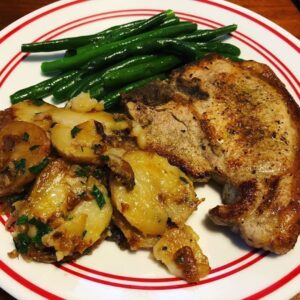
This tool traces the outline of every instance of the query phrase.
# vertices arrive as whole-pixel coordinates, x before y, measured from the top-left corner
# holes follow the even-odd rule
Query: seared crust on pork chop
[[[213,208],[209,213],[210,218],[217,224],[231,227],[235,231],[239,232],[249,245],[282,254],[292,249],[300,232],[300,117],[299,108],[288,93],[283,85],[268,66],[252,61],[236,62],[217,56],[209,56],[204,59],[174,71],[170,79],[167,83],[173,92],[168,97],[170,102],[162,104],[166,107],[175,107],[177,102],[196,118],[199,130],[196,135],[190,132],[198,142],[199,148],[197,153],[201,158],[192,162],[196,163],[206,161],[205,169],[225,185],[224,196],[224,204]],[[146,130],[146,139],[152,140],[155,131],[159,135],[162,127],[167,125],[153,115],[152,138]],[[129,111],[135,121],[140,123],[147,114],[140,113],[138,119],[132,107]],[[142,110],[153,109],[148,103]],[[179,136],[170,129],[174,138]],[[172,148],[168,155],[172,156]],[[185,112],[180,118],[184,119]],[[174,108],[170,113],[178,108]]]

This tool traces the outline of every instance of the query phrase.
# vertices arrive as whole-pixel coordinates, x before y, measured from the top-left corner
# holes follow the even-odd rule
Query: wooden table
[[[264,0],[256,1],[258,0],[232,0],[229,2],[232,2],[254,11],[273,21],[291,33],[298,38],[300,38],[300,13],[296,6],[296,2],[299,6],[299,0],[278,0],[274,1]],[[28,0],[24,1],[16,0],[11,0],[7,1],[0,1],[0,30],[17,19],[45,5],[55,2],[54,0]],[[0,300],[8,300],[15,299],[0,289]]]

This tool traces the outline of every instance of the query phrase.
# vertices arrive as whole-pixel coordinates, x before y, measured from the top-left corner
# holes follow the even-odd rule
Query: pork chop
[[[163,83],[173,92],[155,94],[161,99],[148,103],[144,101],[127,103],[128,111],[132,117],[141,127],[145,148],[158,149],[161,155],[168,157],[182,156],[183,166],[189,161],[193,168],[185,170],[193,176],[192,169],[198,169],[205,174],[209,174],[224,185],[223,204],[212,209],[209,213],[210,218],[217,224],[230,227],[241,235],[248,245],[282,254],[292,249],[297,240],[300,230],[300,109],[288,93],[284,86],[268,66],[252,61],[235,62],[218,56],[210,56],[200,61],[185,66],[173,72],[169,80]],[[180,127],[169,119],[160,117],[161,109],[166,114],[175,115],[178,122],[184,125],[188,134],[184,137],[180,135]],[[136,99],[142,90],[126,95],[127,102],[129,98]],[[190,151],[180,153],[182,144]],[[172,140],[173,148],[165,141]],[[195,157],[192,161],[189,153],[193,153]],[[167,156],[160,148],[167,149]],[[151,122],[144,123],[150,117]],[[162,84],[157,84],[160,89]]]

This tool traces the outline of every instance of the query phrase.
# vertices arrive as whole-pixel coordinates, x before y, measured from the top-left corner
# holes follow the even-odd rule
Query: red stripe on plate
[[[20,284],[28,289],[33,292],[47,299],[56,300],[63,300],[63,298],[57,296],[43,289],[32,283],[17,273],[9,267],[1,260],[0,261],[0,269],[16,281]]]
[[[181,279],[179,278],[174,277],[162,278],[148,278],[136,277],[132,277],[117,275],[100,271],[92,269],[74,262],[69,263],[69,265],[76,268],[92,274],[98,275],[109,278],[127,281],[144,282],[168,282],[181,281]],[[216,273],[231,267],[247,259],[256,254],[259,250],[260,249],[253,249],[253,250],[241,257],[226,264],[211,270],[210,274]]]
[[[271,285],[264,289],[254,294],[243,299],[244,300],[257,300],[270,294],[280,288],[293,279],[300,274],[300,265],[299,265],[289,273]]]
[[[228,277],[237,273],[255,264],[261,260],[268,255],[268,252],[265,252],[260,255],[252,260],[241,266],[235,269],[230,271],[214,277],[201,280],[199,283],[193,284],[185,283],[181,284],[169,285],[160,285],[162,286],[154,285],[153,286],[141,285],[127,284],[116,282],[112,282],[105,280],[89,276],[78,272],[72,269],[67,268],[65,265],[54,265],[58,268],[77,277],[101,284],[108,285],[116,287],[131,289],[144,290],[166,290],[193,287],[209,283]]]
[[[98,275],[109,278],[127,281],[144,282],[167,282],[180,281],[181,279],[175,277],[165,278],[150,278],[134,277],[130,277],[112,274],[100,271],[95,270],[81,265],[73,262],[68,264],[76,268],[92,274]]]
[[[78,4],[79,3],[87,1],[88,0],[76,0],[53,8],[37,15],[22,23],[14,28],[3,36],[0,40],[0,44],[2,43],[8,38],[21,29],[25,27],[29,24],[49,14],[67,7]]]
[[[234,8],[229,7],[223,4],[208,0],[196,0],[197,2],[201,2],[214,6],[227,10],[244,17],[258,24],[274,34],[289,45],[298,52],[299,52],[299,46],[298,46],[293,42],[283,35],[273,28],[252,16],[238,10]]]
[[[216,268],[212,269],[210,273],[211,274],[224,270],[237,264],[249,258],[255,254],[260,250],[258,249],[254,249],[245,255],[241,257],[226,264]]]
[[[3,225],[4,226],[5,226],[5,222],[6,223],[2,216],[0,216],[0,221]]]

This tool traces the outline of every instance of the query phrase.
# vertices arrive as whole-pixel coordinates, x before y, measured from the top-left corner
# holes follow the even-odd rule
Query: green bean
[[[98,90],[98,86],[101,84],[103,77],[104,74],[108,74],[108,73],[122,68],[132,66],[141,63],[145,63],[151,61],[158,56],[154,55],[142,55],[144,56],[139,56],[131,57],[112,66],[111,66],[105,70],[95,73],[85,77],[82,81],[71,90],[70,93],[69,97],[72,98],[80,93],[80,92],[87,91],[94,88],[94,91]]]
[[[78,71],[70,71],[70,72],[51,78],[29,87],[20,90],[11,95],[10,98],[12,104],[15,104],[24,100],[29,99],[40,99],[48,96],[51,95],[54,86],[60,83],[62,83],[72,78],[78,74]]]
[[[214,39],[221,36],[232,32],[236,30],[238,26],[234,24],[226,26],[215,29],[212,29],[198,30],[192,33],[180,36],[175,39],[183,41],[202,42],[206,42]]]
[[[240,49],[232,44],[219,42],[210,42],[206,43],[196,43],[197,46],[200,51],[207,52],[214,52],[224,54],[226,53],[235,56],[239,56],[241,53]]]
[[[53,89],[54,103],[57,104],[64,102],[70,99],[69,94],[71,89],[79,83],[82,79],[80,74],[76,75],[78,76],[72,78],[67,82],[61,83],[63,84],[58,85]]]
[[[98,33],[90,35],[66,38],[40,42],[32,43],[27,43],[22,45],[21,50],[23,52],[49,52],[67,49],[72,49],[80,47],[85,45],[89,43],[94,39],[95,40],[101,41],[101,40],[105,41],[109,35],[110,35],[114,32],[118,32],[121,30],[125,30],[131,28],[140,24],[143,20],[136,21],[130,22],[122,25],[114,26]]]
[[[139,34],[145,32],[154,27],[157,26],[167,19],[175,16],[173,11],[171,10],[167,10],[150,18],[145,20],[145,21],[138,25],[127,30],[123,30],[117,33],[112,34],[105,42],[101,41],[101,45],[102,45],[116,41],[124,40],[125,39]],[[91,45],[95,45],[96,48],[99,43],[100,42],[96,39],[92,39],[91,44],[89,44],[77,50],[78,54],[86,51],[90,49]]]
[[[148,19],[144,20],[140,20],[127,23],[122,25],[114,26],[110,28],[95,34],[91,35],[75,37],[66,38],[49,41],[45,41],[41,42],[23,44],[21,48],[23,52],[48,52],[61,50],[68,49],[72,49],[80,47],[92,42],[96,43],[102,41],[107,43],[108,39],[111,43],[113,41],[120,40],[147,30],[159,24],[163,27],[173,25],[179,23],[179,18],[175,16],[173,11],[167,10]]]
[[[104,87],[103,84],[99,84],[94,86],[89,90],[89,94],[91,98],[97,99],[101,99],[101,97],[107,93],[107,91]]]
[[[158,28],[169,27],[167,26],[175,25],[180,23],[180,19],[178,17],[174,16],[174,17],[167,18],[163,23],[158,26]]]
[[[75,56],[77,54],[77,50],[75,49],[69,49],[65,52],[64,57],[68,57]]]
[[[124,46],[123,48],[108,54],[100,56],[90,61],[80,69],[90,72],[99,69],[108,64],[114,63],[121,60],[125,59],[128,57],[143,54],[153,53],[159,50],[163,49],[165,52],[175,54],[184,57],[188,60],[196,59],[196,52],[199,51],[195,44],[183,42],[168,38],[162,39],[150,38],[152,39],[137,41],[132,43]]]
[[[145,78],[153,76],[160,73],[168,71],[182,63],[182,61],[177,57],[173,55],[169,55],[167,56],[160,56],[147,63],[142,63],[137,65],[116,70],[112,71],[107,74],[103,75],[103,80],[104,88],[116,88],[135,81]]]
[[[104,96],[101,100],[103,100],[104,104],[105,110],[111,109],[113,107],[118,103],[122,93],[125,93],[131,91],[135,89],[143,86],[154,80],[162,80],[166,78],[166,74],[160,74],[134,82],[119,89],[115,91],[109,93]]]
[[[98,44],[98,47],[92,48],[88,51],[81,53],[79,53],[75,56],[63,58],[54,61],[48,62],[43,62],[41,66],[42,72],[46,73],[50,73],[60,71],[65,71],[78,68],[89,61],[97,57],[111,54],[117,51],[121,51],[124,47],[136,41],[145,40],[154,37],[173,37],[185,32],[185,33],[194,31],[197,25],[192,23],[188,23],[184,24],[180,24],[154,30],[131,37],[124,40],[106,44],[101,47]]]

